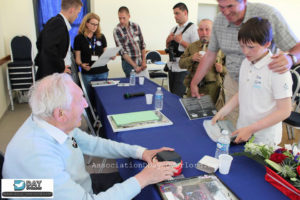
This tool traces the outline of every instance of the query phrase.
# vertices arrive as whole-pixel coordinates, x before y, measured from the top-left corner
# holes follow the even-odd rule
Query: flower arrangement
[[[259,144],[253,143],[254,138],[252,138],[245,144],[245,148],[243,153],[237,153],[233,155],[244,155],[253,159],[264,165],[271,167],[274,171],[288,182],[297,189],[300,190],[300,153],[296,150],[289,149],[277,147],[267,146],[269,145]]]

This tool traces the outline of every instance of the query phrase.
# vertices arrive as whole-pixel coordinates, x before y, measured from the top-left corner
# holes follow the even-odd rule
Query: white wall
[[[135,0],[113,0],[113,4],[109,1],[100,1],[94,0],[94,7],[92,11],[99,15],[101,19],[101,27],[108,41],[108,46],[115,45],[112,34],[114,29],[119,22],[118,19],[118,11],[119,7],[123,6],[127,6],[129,8],[131,17],[130,20],[139,24],[143,33],[147,49],[165,49],[165,40],[171,29],[176,23],[173,14],[172,8],[175,4],[179,2],[178,0],[145,0],[141,1]],[[189,17],[192,22],[197,23],[197,1],[193,0],[184,1],[188,7],[189,11]]]
[[[117,11],[120,6],[126,6],[129,8],[131,15],[131,20],[140,24],[148,50],[165,48],[165,40],[170,30],[175,24],[172,7],[180,0],[91,0],[92,11],[100,15],[101,21],[101,25],[103,32],[106,36],[108,41],[108,46],[115,46],[112,33],[114,27],[117,25],[118,21]],[[10,53],[9,45],[12,37],[22,34],[27,35],[31,40],[33,44],[35,53],[36,51],[35,45],[36,39],[35,26],[32,0],[0,0],[0,45],[0,58],[1,58]],[[298,17],[295,17],[300,10],[300,0],[263,0],[264,3],[271,5],[280,10],[282,14],[294,31],[294,32],[300,39],[300,29]],[[199,3],[206,4],[217,4],[216,0],[182,0],[188,6],[189,12],[189,20],[196,23],[198,14],[198,7]],[[8,104],[8,95],[6,87],[6,82],[5,75],[2,70],[6,67],[1,66],[0,75],[0,118]],[[111,77],[123,76],[120,65],[120,60],[119,58],[115,61],[109,62],[110,74]],[[248,0],[251,2],[263,2],[260,0]]]
[[[36,38],[34,18],[33,7],[32,0],[0,0],[0,44],[2,44],[0,47],[0,58],[10,54],[10,42],[13,37],[17,35],[25,35],[30,38],[34,45]],[[9,104],[9,100],[7,87],[6,80],[6,64],[0,67],[0,108],[0,118],[7,109]]]
[[[6,74],[6,64],[0,66],[0,118],[6,110],[8,105],[9,99],[7,93]],[[3,17],[0,17],[0,44],[4,44],[0,46],[0,58],[2,58],[6,56],[7,54],[5,51],[5,43],[3,27]],[[1,5],[0,9],[0,13],[4,12],[3,11],[3,7]]]

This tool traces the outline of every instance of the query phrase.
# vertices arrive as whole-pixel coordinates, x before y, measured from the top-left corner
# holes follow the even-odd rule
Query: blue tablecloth
[[[97,106],[97,110],[101,115],[101,120],[103,124],[108,138],[120,142],[139,145],[150,149],[159,148],[165,146],[173,148],[181,155],[183,162],[183,169],[182,173],[187,177],[202,175],[203,173],[195,168],[196,163],[205,155],[214,156],[216,145],[207,135],[203,127],[203,119],[193,120],[189,120],[177,96],[163,89],[164,97],[164,103],[162,113],[166,115],[174,124],[170,126],[152,128],[114,133],[107,119],[107,115],[114,114],[154,109],[154,104],[150,105],[146,105],[145,96],[126,99],[123,98],[124,93],[131,93],[142,92],[154,94],[158,85],[147,79],[146,78],[143,86],[139,85],[127,87],[109,86],[95,88]],[[247,199],[251,200],[256,199],[289,199],[270,184],[264,180],[265,168],[254,161],[246,157],[237,157],[235,156],[233,160],[229,175],[222,175],[217,172],[216,175],[241,199]],[[145,163],[142,161],[131,159],[119,159],[117,162],[121,176],[125,179],[134,175],[141,171]],[[149,200],[160,199],[159,194],[155,186],[147,186],[135,199]],[[242,145],[230,146],[230,153],[243,151]],[[128,82],[128,79],[119,79],[123,82]]]

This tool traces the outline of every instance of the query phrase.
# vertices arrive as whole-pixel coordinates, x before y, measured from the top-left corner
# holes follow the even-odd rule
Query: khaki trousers
[[[225,99],[225,103],[227,103],[238,91],[238,82],[232,79],[228,73],[227,73],[224,80],[224,85]],[[237,118],[238,120],[239,111],[238,107],[237,107],[230,113],[226,116],[226,119],[232,121],[233,124],[236,128]]]

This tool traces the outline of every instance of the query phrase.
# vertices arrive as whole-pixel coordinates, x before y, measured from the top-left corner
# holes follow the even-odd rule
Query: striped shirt
[[[146,48],[146,47],[141,30],[138,24],[131,22],[129,22],[129,24],[128,28],[124,27],[122,27],[119,23],[117,26],[114,30],[113,33],[116,46],[121,46],[122,48],[120,51],[120,55],[122,55],[126,54],[138,65],[140,65],[142,61],[142,50]]]
[[[219,13],[214,21],[212,34],[209,45],[208,49],[213,52],[217,52],[220,48],[226,57],[226,66],[229,73],[232,78],[238,81],[239,74],[239,70],[242,62],[245,57],[240,47],[238,40],[238,32],[241,25],[237,26],[229,22],[222,13]],[[249,19],[253,17],[260,17],[266,19],[268,19],[271,24],[273,33],[273,39],[277,47],[284,51],[288,51],[298,43],[298,39],[286,22],[280,13],[274,8],[268,5],[259,3],[247,3],[246,11],[244,19],[242,23],[244,23]]]

